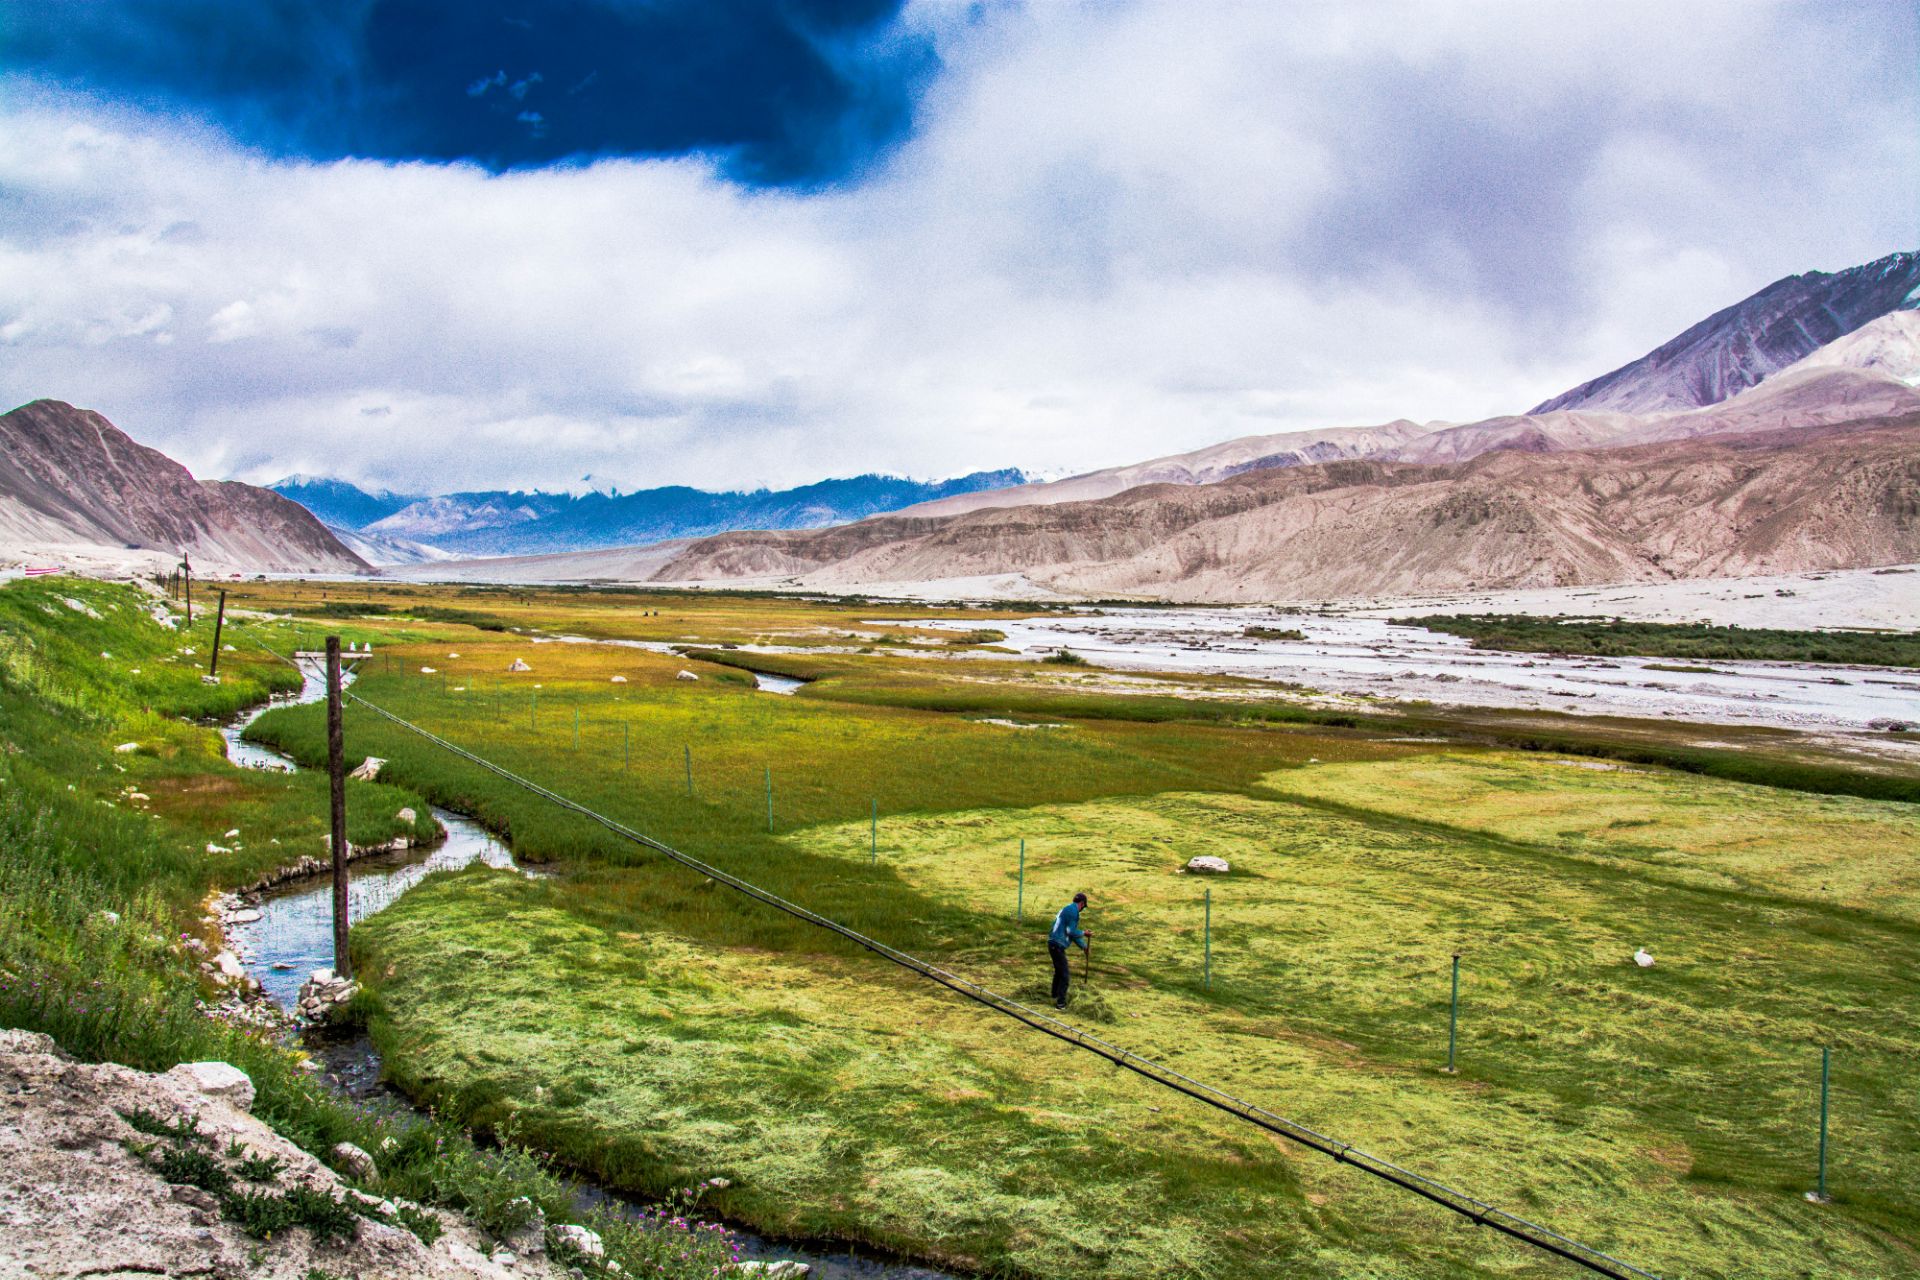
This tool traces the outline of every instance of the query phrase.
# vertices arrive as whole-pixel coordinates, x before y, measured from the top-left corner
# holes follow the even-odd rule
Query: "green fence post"
[[[877,864],[877,797],[871,800],[870,833],[870,864]]]
[[[686,789],[688,797],[692,798],[694,794],[693,777],[691,766],[690,745],[683,744],[683,750],[685,761],[685,769]]]
[[[1203,986],[1210,991],[1211,979],[1210,958],[1211,886],[1205,890],[1205,920],[1203,934],[1204,944],[1203,973]]]
[[[577,751],[579,746],[579,710],[577,706],[573,712],[573,749]]]
[[[770,764],[765,769],[767,808],[767,829],[770,834],[774,829],[774,815],[773,792]]]
[[[1457,1022],[1459,985],[1459,967],[1460,957],[1457,953],[1452,956],[1452,983],[1450,1005],[1448,1059],[1445,1070],[1449,1073],[1455,1073],[1456,1067]]]
[[[531,691],[530,712],[530,730],[537,731],[537,688]]]
[[[1016,922],[1020,922],[1023,918],[1025,844],[1024,837],[1020,841],[1018,881],[1016,908]]]
[[[630,722],[623,722],[623,770],[630,768]]]

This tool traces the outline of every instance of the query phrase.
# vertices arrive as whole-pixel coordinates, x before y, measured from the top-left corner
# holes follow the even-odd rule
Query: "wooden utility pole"
[[[344,979],[352,976],[348,947],[349,919],[344,751],[344,736],[340,639],[336,634],[326,637],[328,771],[330,784],[330,830],[331,834],[334,967],[337,976]]]
[[[218,607],[208,675],[217,676],[226,597],[226,589],[220,589]]]
[[[185,599],[186,622],[189,629],[192,625],[191,572],[190,560],[187,554],[183,552],[182,564]]]

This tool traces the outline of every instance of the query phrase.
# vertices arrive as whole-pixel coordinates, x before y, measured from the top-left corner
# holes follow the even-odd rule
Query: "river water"
[[[228,927],[228,944],[271,999],[291,1010],[299,988],[314,969],[332,966],[331,876],[323,874],[292,880],[264,891],[253,905],[260,918]],[[510,849],[468,817],[435,806],[431,809],[447,836],[432,848],[361,859],[349,864],[349,914],[354,922],[380,911],[434,871],[459,869],[477,861],[499,868],[517,867]],[[804,1261],[818,1280],[958,1280],[952,1275],[887,1258],[862,1256],[835,1246],[808,1246],[776,1242],[733,1227],[745,1259]],[[245,728],[269,709],[318,701],[325,696],[324,674],[304,663],[301,692],[274,700],[221,729],[229,760],[239,767],[290,772],[298,767],[289,757],[242,739]],[[379,1084],[379,1061],[370,1044],[363,1040],[319,1054],[343,1091],[358,1099],[397,1106],[402,1100]],[[583,1184],[582,1201],[621,1207],[636,1215],[648,1206],[591,1184]],[[788,687],[760,686],[774,693],[792,693],[803,681],[756,676]]]

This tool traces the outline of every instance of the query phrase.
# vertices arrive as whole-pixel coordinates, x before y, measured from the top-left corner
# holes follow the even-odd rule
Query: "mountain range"
[[[674,582],[742,581],[825,589],[885,590],[888,584],[1017,578],[1063,594],[1122,594],[1184,600],[1245,600],[1549,585],[1883,565],[1920,557],[1920,313],[1895,308],[1778,368],[1736,395],[1676,413],[1562,408],[1459,424],[1410,422],[1252,438],[1110,471],[924,505],[834,529],[810,532],[737,531],[670,548],[637,549],[624,565],[613,552],[578,561],[563,555],[495,572],[544,577],[595,576]],[[1649,356],[1640,369],[1656,381],[1674,370]],[[1724,353],[1695,346],[1701,368],[1714,367]]]
[[[292,476],[271,486],[277,493],[301,503],[369,558],[382,563],[416,563],[459,555],[508,556],[603,548],[701,536],[737,528],[794,529],[834,525],[936,499],[1019,485],[1028,478],[1018,470],[999,470],[932,482],[869,474],[776,491],[710,492],[677,485],[626,493],[591,491],[581,494],[534,491],[484,491],[425,496],[369,492],[337,479]]]
[[[1557,584],[1881,565],[1920,556],[1920,253],[1903,252],[1848,271],[1791,276],[1717,313],[1633,362],[1521,413],[1466,423],[1410,421],[1258,436],[1043,483],[1009,470],[929,483],[871,474],[775,492],[713,493],[675,486],[626,494],[495,491],[428,496],[370,492],[332,478],[290,477],[272,490],[201,480],[91,412],[39,400],[0,419],[0,548],[15,556],[80,552],[157,566],[185,551],[210,565],[302,572],[365,572],[368,561],[415,564],[410,576],[735,582],[838,588],[1012,575],[1053,591],[1224,600]],[[438,565],[447,555],[518,556]]]

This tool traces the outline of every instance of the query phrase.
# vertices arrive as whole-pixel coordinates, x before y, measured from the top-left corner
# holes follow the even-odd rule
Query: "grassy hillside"
[[[129,588],[60,578],[0,585],[0,1025],[47,1032],[74,1055],[159,1071],[182,1061],[222,1060],[241,1066],[257,1085],[255,1113],[317,1155],[345,1140],[379,1153],[379,1176],[367,1190],[465,1210],[489,1230],[506,1231],[524,1219],[526,1202],[539,1202],[556,1222],[575,1214],[572,1189],[518,1146],[477,1150],[456,1125],[363,1114],[327,1091],[300,1067],[300,1054],[251,1026],[209,1016],[217,994],[197,966],[218,940],[201,914],[209,893],[245,884],[324,847],[325,779],[237,770],[225,763],[218,734],[199,718],[229,713],[301,683],[293,670],[263,653],[250,636],[284,651],[298,642],[294,628],[260,619],[227,619],[235,651],[223,654],[218,685],[201,681],[213,627],[205,618],[189,629],[151,597]],[[427,813],[419,794],[396,786],[352,783],[349,791],[350,839],[363,844],[433,829],[430,816],[409,827],[392,816],[405,805]],[[653,1247],[609,1226],[609,1240],[636,1271]]]

